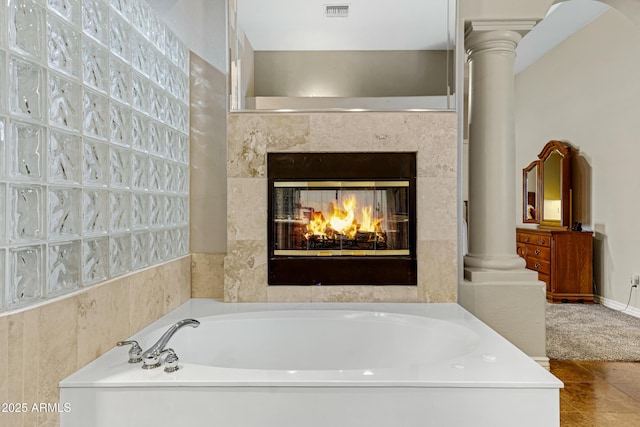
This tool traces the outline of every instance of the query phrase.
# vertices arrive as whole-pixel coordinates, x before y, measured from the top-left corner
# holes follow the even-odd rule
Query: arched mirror
[[[554,227],[560,227],[564,228],[570,226],[571,222],[571,158],[571,148],[568,144],[558,141],[551,141],[545,145],[539,156],[539,168],[541,204],[539,212],[540,222],[541,226]]]
[[[534,161],[525,168],[523,170],[523,223],[539,223],[539,202],[540,198],[539,191],[539,161]]]

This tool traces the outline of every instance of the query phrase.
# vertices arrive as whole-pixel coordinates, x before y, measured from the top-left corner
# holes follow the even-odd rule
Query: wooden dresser
[[[580,302],[593,303],[592,266],[593,237],[591,232],[580,232],[564,230],[534,229],[517,228],[516,232],[517,244],[517,253],[526,260],[526,268],[537,271],[539,280],[546,282],[547,301],[552,302]]]

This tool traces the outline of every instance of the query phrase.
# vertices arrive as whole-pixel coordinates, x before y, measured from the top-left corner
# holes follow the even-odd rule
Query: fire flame
[[[342,210],[336,204],[331,203],[332,212],[326,220],[322,212],[314,212],[313,217],[307,226],[307,232],[304,237],[308,239],[313,236],[330,237],[337,233],[353,240],[358,232],[364,232],[379,233],[382,231],[381,226],[382,219],[373,219],[372,209],[371,205],[361,208],[361,223],[356,218],[356,208],[357,204],[355,195],[351,195],[342,201]]]

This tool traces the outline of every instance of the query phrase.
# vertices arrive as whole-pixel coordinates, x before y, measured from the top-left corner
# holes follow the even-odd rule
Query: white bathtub
[[[71,411],[61,414],[61,427],[145,426],[304,427],[327,426],[492,426],[529,426],[534,427],[559,426],[559,390],[561,382],[478,320],[456,304],[226,304],[200,299],[190,301],[133,336],[146,350],[174,321],[194,317],[202,322],[198,328],[183,328],[176,333],[168,344],[180,356],[180,370],[168,374],[162,369],[144,370],[127,362],[127,348],[115,348],[60,383],[60,403],[70,405]]]

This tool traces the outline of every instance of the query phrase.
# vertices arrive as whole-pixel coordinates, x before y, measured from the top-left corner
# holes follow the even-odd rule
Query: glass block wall
[[[0,6],[0,312],[26,306],[184,255],[188,253],[189,131],[189,53],[187,48],[156,16],[144,0],[3,0]]]

